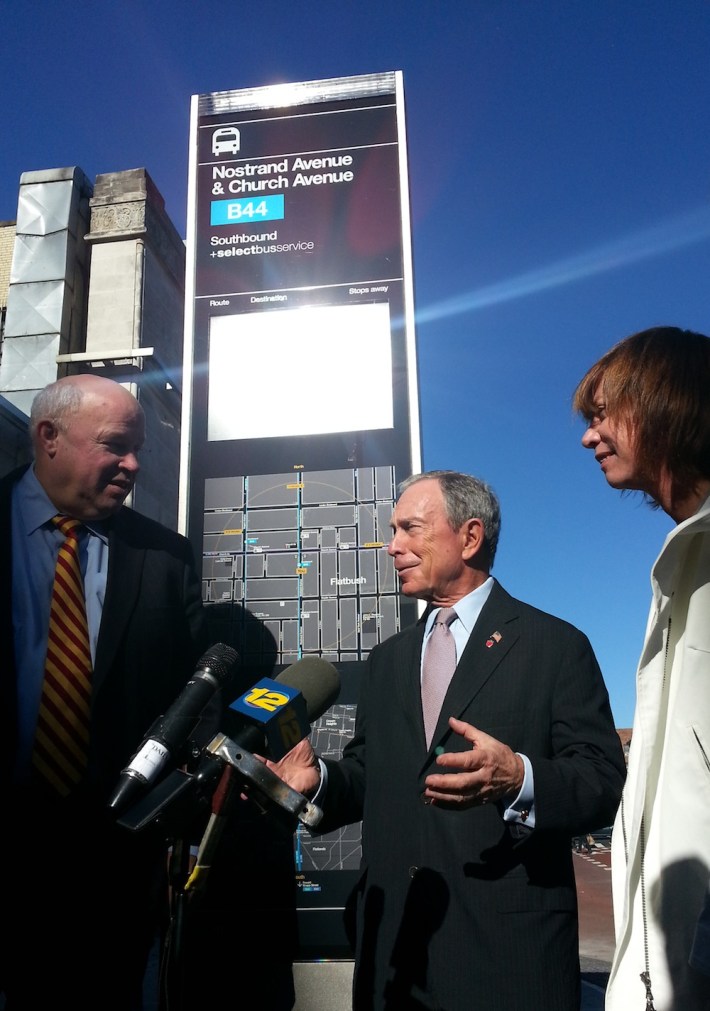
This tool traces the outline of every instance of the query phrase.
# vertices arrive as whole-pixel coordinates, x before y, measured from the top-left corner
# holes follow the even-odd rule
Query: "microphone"
[[[212,813],[200,844],[194,868],[185,886],[185,892],[204,882],[211,867],[235,791],[235,769],[239,774],[247,792],[264,814],[272,811],[287,831],[293,831],[292,819],[297,818],[312,828],[320,821],[323,813],[302,795],[291,789],[264,764],[257,760],[251,751],[267,752],[277,761],[310,732],[310,723],[321,716],[336,700],[340,690],[340,676],[331,664],[317,656],[307,656],[280,673],[275,680],[264,678],[229,706],[231,720],[247,718],[252,724],[238,727],[232,738],[219,734],[208,744],[207,753],[225,762],[220,781],[213,796]],[[251,792],[251,787],[256,788],[256,798]]]
[[[247,750],[261,754],[277,761],[310,733],[310,724],[320,717],[336,700],[340,690],[340,677],[332,664],[318,656],[307,655],[281,672],[275,679],[263,678],[234,701],[227,709],[225,733],[236,744]]]
[[[253,755],[283,754],[310,733],[310,723],[320,718],[337,699],[340,691],[340,677],[334,666],[320,657],[308,655],[282,671],[275,680],[264,678],[241,696],[227,710],[226,733],[218,733],[203,750],[202,758],[193,773],[175,769],[118,820],[118,824],[133,831],[141,831],[150,826],[174,830],[194,815],[196,805],[212,794],[227,765],[235,771],[243,784],[253,788],[268,808],[274,811],[275,817],[291,825],[290,819],[298,819],[307,825],[316,824],[320,813],[304,796],[292,790],[261,761]],[[220,804],[220,809],[211,820],[208,834],[218,837],[224,805]],[[305,706],[305,719],[301,706]]]
[[[145,792],[146,787],[155,781],[169,761],[175,758],[196,728],[203,710],[217,692],[230,678],[232,670],[239,658],[236,650],[222,643],[216,643],[198,661],[197,668],[177,699],[164,714],[155,721],[138,749],[120,775],[119,781],[107,805],[116,812],[126,808]]]

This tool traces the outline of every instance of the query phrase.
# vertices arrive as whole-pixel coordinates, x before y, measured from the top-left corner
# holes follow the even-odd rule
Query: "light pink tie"
[[[429,748],[440,713],[443,701],[456,666],[456,648],[454,638],[449,626],[458,617],[454,608],[441,608],[435,618],[435,622],[427,642],[424,658],[422,676],[422,704],[426,741]]]

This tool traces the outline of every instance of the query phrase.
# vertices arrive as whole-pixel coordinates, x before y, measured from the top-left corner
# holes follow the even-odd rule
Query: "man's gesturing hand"
[[[465,807],[477,806],[505,798],[515,799],[520,790],[524,777],[524,765],[521,758],[506,745],[469,724],[451,717],[448,724],[453,731],[471,743],[471,750],[443,753],[437,757],[437,765],[442,768],[442,773],[430,774],[425,781],[425,798],[438,806]]]

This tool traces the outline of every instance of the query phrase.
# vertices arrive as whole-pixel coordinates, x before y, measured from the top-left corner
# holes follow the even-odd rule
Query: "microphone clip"
[[[205,753],[220,759],[234,768],[246,784],[256,789],[259,798],[251,798],[265,810],[274,808],[281,814],[297,820],[309,828],[316,828],[322,817],[322,810],[303,795],[292,789],[253,754],[238,745],[224,734],[217,734],[205,748]]]

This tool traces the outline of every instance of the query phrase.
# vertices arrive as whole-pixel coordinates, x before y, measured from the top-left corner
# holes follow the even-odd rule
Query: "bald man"
[[[77,1011],[139,1011],[145,965],[164,900],[165,841],[117,827],[107,815],[107,799],[150,725],[178,696],[208,643],[200,586],[188,540],[123,505],[135,483],[145,434],[144,414],[136,399],[120,384],[96,375],[78,375],[51,384],[34,398],[30,420],[34,462],[0,480],[0,798],[4,820],[0,853],[7,879],[1,906],[9,937],[0,950],[0,993],[5,993],[7,1011],[21,1011],[64,1004]],[[85,594],[92,665],[88,766],[80,782],[65,796],[35,771],[32,759],[42,690],[55,562],[64,536],[52,520],[58,515],[82,522],[79,552]]]

